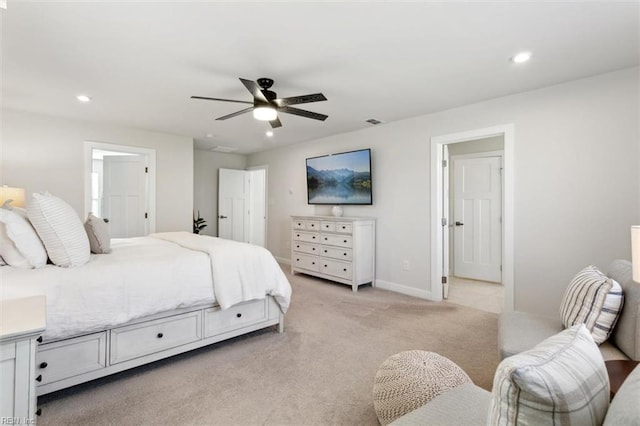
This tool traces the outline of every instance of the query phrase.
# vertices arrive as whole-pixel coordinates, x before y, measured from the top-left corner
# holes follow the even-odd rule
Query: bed
[[[66,268],[50,265],[34,269],[25,269],[3,266],[0,270],[2,300],[45,294],[47,301],[47,325],[36,354],[37,394],[41,395],[274,325],[282,333],[284,317],[290,302],[291,288],[284,274],[271,254],[262,247],[183,232],[157,233],[144,237],[112,240],[110,254],[92,254],[89,262],[79,267]]]

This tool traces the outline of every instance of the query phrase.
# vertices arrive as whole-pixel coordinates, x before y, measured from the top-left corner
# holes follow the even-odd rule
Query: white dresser
[[[293,273],[299,272],[323,278],[352,286],[352,290],[356,292],[359,285],[370,283],[375,286],[375,219],[369,218],[322,216],[292,216],[291,269]]]
[[[44,295],[19,299],[2,301],[0,306],[0,419],[2,424],[35,424],[36,416],[40,412],[36,408],[36,381],[42,380],[41,376],[36,377],[35,368],[35,361],[36,349],[40,340],[40,334],[44,331],[46,323],[46,303]]]

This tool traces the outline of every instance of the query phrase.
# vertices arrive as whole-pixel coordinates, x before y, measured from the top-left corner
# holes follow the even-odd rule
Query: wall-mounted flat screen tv
[[[372,205],[371,149],[354,151],[334,154],[306,159],[308,204],[319,205]]]

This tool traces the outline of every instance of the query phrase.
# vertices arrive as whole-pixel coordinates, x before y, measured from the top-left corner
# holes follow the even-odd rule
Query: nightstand
[[[38,340],[46,325],[46,301],[44,295],[26,298],[7,300],[0,303],[0,392],[2,396],[0,400],[0,421],[4,424],[35,424],[37,395],[36,396],[35,357]]]
[[[605,365],[609,376],[610,384],[610,399],[612,399],[615,395],[628,375],[640,364],[640,362],[631,360],[614,360],[610,361],[605,361]]]

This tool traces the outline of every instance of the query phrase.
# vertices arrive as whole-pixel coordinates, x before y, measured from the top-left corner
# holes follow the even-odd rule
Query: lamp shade
[[[640,226],[632,226],[631,229],[632,251],[632,260],[633,276],[633,280],[640,283]]]
[[[273,107],[267,106],[261,106],[259,107],[255,107],[253,111],[253,115],[255,119],[262,121],[271,121],[277,119],[277,111]]]
[[[19,188],[4,186],[0,186],[0,205],[4,205],[7,200],[11,200],[11,206],[18,207],[25,207],[25,192],[24,188]]]

